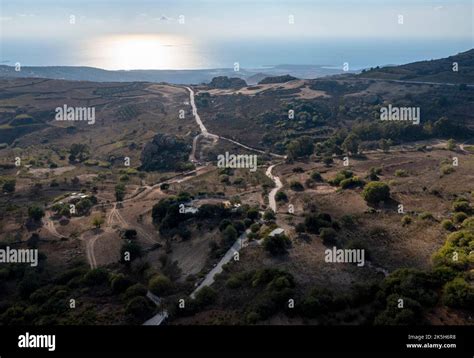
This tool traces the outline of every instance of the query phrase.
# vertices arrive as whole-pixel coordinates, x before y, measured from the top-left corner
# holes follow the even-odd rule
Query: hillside
[[[418,324],[470,324],[474,291],[470,253],[474,243],[474,169],[473,124],[474,88],[469,86],[377,80],[351,74],[306,80],[283,75],[252,87],[239,77],[217,76],[208,84],[180,86],[147,82],[93,82],[27,78],[0,79],[0,246],[37,247],[41,255],[40,270],[1,269],[0,322],[7,324],[85,324],[140,324],[168,312],[167,324],[264,324],[395,325]],[[418,107],[422,114],[419,123],[381,121],[381,107]],[[57,120],[56,109],[64,107],[95,109],[93,123],[75,117]],[[51,305],[49,293],[54,292],[53,300],[80,296],[77,311]],[[337,249],[358,253],[356,257],[342,262],[326,258]],[[394,292],[404,297],[407,311],[394,306]],[[149,291],[161,299],[159,307],[149,300]],[[459,251],[459,262],[452,261],[452,251]],[[178,306],[179,299],[186,298],[185,309]],[[448,60],[435,68],[442,73]],[[289,311],[290,298],[296,306]]]
[[[416,62],[399,66],[392,66],[372,68],[361,73],[358,77],[378,79],[415,81],[432,82],[462,84],[474,84],[474,49],[472,49],[446,58]],[[458,71],[453,71],[456,62],[458,65]]]

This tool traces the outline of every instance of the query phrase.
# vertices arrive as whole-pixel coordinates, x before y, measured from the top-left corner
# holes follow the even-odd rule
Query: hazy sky
[[[238,59],[251,65],[273,63],[291,63],[332,64],[346,58],[358,58],[359,67],[373,63],[394,63],[450,55],[473,47],[473,0],[434,1],[430,0],[233,0],[85,0],[0,0],[0,61],[9,65],[18,61],[27,65],[84,65],[114,69],[147,68],[208,68],[212,66],[232,67],[234,60]],[[360,41],[372,41],[372,47],[363,47]],[[323,53],[331,51],[333,57],[322,58]],[[432,43],[421,52],[424,41]],[[338,42],[340,47],[331,49],[331,44]],[[380,52],[388,53],[383,59]],[[398,23],[401,15],[404,23]]]
[[[344,0],[319,1],[237,0],[177,0],[169,1],[101,0],[89,1],[67,0],[58,1],[30,0],[2,0],[0,20],[3,38],[77,37],[124,33],[156,33],[185,35],[193,38],[266,37],[290,38],[295,37],[400,37],[465,38],[473,35],[473,2],[469,0],[431,1],[414,0],[406,1],[362,0],[358,1]],[[398,24],[398,15],[404,15],[404,25]],[[70,15],[76,16],[76,24],[69,24]],[[184,15],[185,24],[178,24],[179,15]],[[294,24],[288,24],[290,14],[294,16]]]

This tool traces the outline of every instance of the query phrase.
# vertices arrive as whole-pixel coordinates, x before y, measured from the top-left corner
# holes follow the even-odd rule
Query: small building
[[[275,229],[271,232],[270,232],[268,236],[271,237],[278,235],[280,235],[284,233],[285,232],[283,228],[277,228]]]

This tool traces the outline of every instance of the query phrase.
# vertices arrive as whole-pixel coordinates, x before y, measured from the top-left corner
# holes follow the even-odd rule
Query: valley
[[[306,80],[286,76],[266,78],[262,83],[242,86],[222,77],[212,84],[184,85],[144,82],[92,82],[6,77],[0,79],[0,157],[2,193],[0,197],[0,246],[38,248],[41,270],[16,267],[1,269],[0,318],[6,324],[165,324],[174,325],[203,324],[348,324],[472,324],[473,283],[472,222],[474,193],[473,84],[453,81],[438,82],[434,71],[425,79],[387,78],[374,68],[359,75],[349,74]],[[381,123],[379,113],[387,106],[418,108],[419,123]],[[94,121],[55,121],[55,108],[94,108]],[[254,165],[239,167],[219,164],[219,155],[257,156]],[[364,257],[364,262],[327,260],[327,250]],[[459,56],[459,62],[473,60],[472,50]],[[396,310],[399,298],[407,304],[407,311]],[[66,304],[71,297],[80,303],[74,310]]]

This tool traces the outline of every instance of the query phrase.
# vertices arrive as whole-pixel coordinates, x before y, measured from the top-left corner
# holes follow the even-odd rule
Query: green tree
[[[153,310],[149,301],[149,300],[144,297],[140,296],[139,296],[132,298],[128,303],[125,310],[125,313],[133,316],[140,319],[144,319],[148,317],[152,314]]]
[[[291,242],[287,236],[283,234],[278,235],[270,236],[269,236],[265,238],[263,245],[264,245],[264,248],[274,256],[283,255],[287,253],[287,249],[291,247]]]
[[[3,191],[7,193],[13,193],[15,190],[16,184],[16,180],[14,179],[7,179],[3,182],[2,189]]]
[[[466,282],[463,278],[459,277],[445,284],[443,291],[443,303],[448,306],[456,308],[467,309],[472,309],[474,306],[474,288]]]
[[[169,293],[172,287],[172,283],[171,283],[170,279],[163,275],[157,274],[150,279],[148,286],[149,290],[154,294],[158,296],[163,296]]]
[[[267,210],[266,210],[263,217],[265,221],[275,220],[276,216],[275,218],[275,212],[274,214],[273,210],[269,209]]]
[[[453,140],[452,138],[447,141],[447,149],[451,151],[455,149],[456,147],[456,145],[454,139]]]
[[[322,228],[320,232],[320,236],[323,241],[324,244],[327,245],[335,244],[336,242],[336,237],[337,235],[335,230],[331,228]]]
[[[359,152],[359,148],[360,140],[358,136],[354,134],[350,133],[346,138],[342,144],[342,147],[347,153],[356,154]]]
[[[364,199],[367,203],[372,204],[376,204],[382,201],[386,201],[390,199],[390,190],[389,186],[385,183],[381,182],[369,182],[364,188],[362,195]]]
[[[302,136],[302,137],[292,141],[287,145],[287,151],[289,158],[294,159],[301,157],[309,156],[313,153],[314,149],[314,143],[312,138],[307,136]]]
[[[92,221],[92,225],[97,229],[99,229],[104,222],[104,218],[100,215],[97,215],[93,217]]]
[[[196,297],[195,300],[199,307],[204,307],[209,305],[215,302],[217,298],[217,292],[212,288],[208,286],[204,286],[196,293]]]
[[[70,150],[70,154],[69,159],[70,161],[74,161],[78,160],[80,162],[85,161],[83,160],[87,159],[89,153],[89,149],[87,145],[75,143],[71,145]]]
[[[35,221],[38,221],[42,219],[42,216],[43,218],[45,214],[43,210],[38,206],[32,206],[28,208],[28,216]]]
[[[380,149],[382,149],[385,153],[389,152],[391,144],[391,140],[389,140],[382,138],[381,140],[380,138],[379,145]]]
[[[115,276],[114,276],[111,281],[111,286],[112,290],[116,293],[120,293],[124,292],[127,288],[131,286],[133,282],[123,274],[119,274]]]
[[[122,183],[115,185],[115,193],[116,201],[121,202],[119,201],[123,201],[124,197],[125,197],[126,189],[125,185]]]
[[[234,243],[238,236],[238,232],[237,231],[233,225],[228,225],[224,230],[222,233],[222,236],[225,243],[230,245]]]
[[[275,200],[278,201],[287,201],[288,199],[288,198],[285,192],[281,191],[278,191],[275,196]]]

